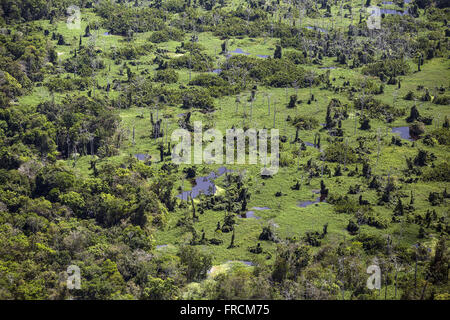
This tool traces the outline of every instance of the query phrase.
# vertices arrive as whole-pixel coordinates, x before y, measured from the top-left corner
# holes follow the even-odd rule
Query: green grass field
[[[309,159],[319,157],[320,153],[316,148],[308,147],[290,166],[280,168],[278,173],[269,179],[262,179],[259,173],[261,165],[224,165],[229,169],[240,171],[245,170],[251,196],[248,206],[260,219],[250,218],[236,218],[235,235],[235,248],[227,249],[231,239],[231,233],[214,232],[217,221],[223,221],[225,212],[208,210],[204,212],[194,226],[198,233],[204,229],[208,238],[216,237],[224,241],[221,245],[202,245],[201,249],[211,253],[216,270],[228,268],[228,261],[252,261],[263,258],[269,263],[274,262],[277,243],[260,240],[264,253],[263,257],[250,253],[247,249],[256,243],[263,227],[270,225],[279,238],[294,237],[299,238],[309,231],[322,231],[322,227],[328,223],[328,233],[324,239],[324,243],[336,243],[344,239],[353,241],[346,229],[351,214],[335,213],[333,206],[325,202],[299,207],[298,202],[315,200],[318,195],[312,192],[320,188],[320,177],[314,178],[307,185],[307,178],[299,167],[304,167]],[[327,105],[334,97],[349,106],[350,117],[341,123],[349,146],[356,148],[358,144],[357,137],[369,137],[367,146],[372,152],[369,162],[377,175],[390,177],[398,183],[406,166],[405,157],[415,157],[419,148],[433,152],[440,159],[448,159],[449,146],[426,146],[420,141],[414,142],[415,148],[410,148],[413,142],[407,142],[401,147],[391,145],[391,127],[407,126],[404,115],[390,124],[377,120],[371,120],[372,129],[364,131],[355,128],[355,110],[347,95],[326,90],[319,86],[311,88],[272,88],[259,86],[251,108],[247,100],[251,91],[240,93],[242,103],[236,109],[235,96],[226,96],[215,100],[216,110],[209,115],[192,109],[191,121],[200,121],[222,131],[232,127],[273,128],[273,124],[289,141],[281,147],[282,154],[299,146],[290,143],[295,135],[295,128],[285,120],[296,115],[312,116],[320,123],[325,123]],[[416,104],[421,115],[434,118],[433,124],[425,127],[427,133],[442,124],[446,116],[450,116],[450,107],[419,101],[407,101],[402,98],[410,91],[416,92],[419,85],[429,89],[433,96],[435,88],[449,87],[450,60],[442,58],[436,58],[423,64],[421,72],[415,72],[417,66],[411,63],[411,73],[401,77],[401,89],[394,85],[386,85],[383,93],[376,98],[399,109],[405,109],[408,116],[410,106]],[[150,138],[150,112],[155,112],[154,105],[146,108],[135,107],[118,110],[127,137],[121,145],[119,155],[100,160],[100,164],[109,162],[118,163],[130,155],[142,153],[150,155],[154,166],[161,166],[157,146],[158,141]],[[191,235],[175,225],[190,209],[189,205],[185,209],[179,208],[169,216],[166,226],[155,233],[156,245],[169,245],[157,249],[158,254],[174,254],[175,248],[190,241]],[[38,22],[44,28],[62,34],[70,45],[56,47],[61,63],[72,56],[72,49],[78,45],[79,38],[88,22],[93,23],[99,19],[91,10],[83,11],[81,30],[68,29],[64,20],[51,25],[48,20]],[[371,80],[379,86],[381,82],[378,78],[362,75],[360,68],[352,69],[338,64],[334,58],[325,58],[322,67],[337,67],[329,71],[332,85],[341,87],[344,81],[350,81],[350,86],[358,86],[364,81]],[[362,184],[362,193],[365,199],[375,205],[379,196],[376,191],[368,189],[362,177],[347,177],[348,170],[339,177],[322,176],[331,195],[346,195],[351,185]],[[388,229],[379,229],[366,225],[361,226],[361,231],[385,236],[391,233],[398,244],[410,246],[418,241],[418,226],[413,224],[390,223]],[[261,55],[273,56],[277,41],[272,38],[253,38],[231,39],[228,44],[230,51],[240,48],[252,56]],[[410,192],[414,191],[416,212],[424,212],[429,208],[428,195],[431,191],[442,192],[443,183],[420,181],[412,185],[406,184],[401,185],[401,192],[405,195],[404,202],[408,201]],[[225,59],[223,55],[219,55],[222,40],[209,32],[201,32],[198,41],[214,59],[213,69],[217,69]],[[109,30],[100,28],[95,31],[97,47],[106,52],[128,45],[123,37],[103,34]],[[119,65],[105,55],[104,59],[106,67],[94,75],[99,85],[104,86],[113,78],[126,81],[126,74],[120,75]],[[168,105],[158,110],[159,117],[163,118],[169,134],[178,127],[179,114],[187,112],[178,105]],[[304,18],[301,25],[329,28],[331,24],[340,26],[344,31],[353,20],[332,13],[337,15],[336,19]],[[35,88],[31,95],[22,96],[18,101],[20,105],[36,105],[52,96],[45,86]],[[155,75],[157,65],[153,63],[154,53],[150,52],[136,60],[136,66],[128,65],[135,74],[145,69]],[[65,161],[81,175],[88,176],[91,156],[87,155]],[[319,124],[315,130],[300,130],[300,139],[312,143],[317,132],[322,135],[322,148],[326,149],[329,144],[326,133]],[[171,41],[156,45],[167,50],[170,57],[176,55],[175,50],[181,42]],[[178,82],[169,86],[186,85],[189,79],[189,69],[180,69]],[[389,218],[393,209],[386,206],[374,206],[375,214]],[[197,176],[206,175],[222,165],[201,165],[197,171]],[[151,32],[134,34],[133,45],[145,44]],[[286,107],[291,94],[296,94],[302,102],[292,109]],[[448,215],[448,205],[434,207],[439,215]],[[304,65],[305,69],[321,73],[327,72],[313,65]],[[376,160],[378,131],[381,133],[380,146],[380,159]],[[191,188],[188,182],[180,177],[177,187],[184,183],[183,190]],[[353,9],[353,19],[357,20],[361,1],[355,1],[360,5]],[[219,190],[223,190],[224,182],[221,176],[215,182]],[[297,179],[302,181],[300,190],[290,189]],[[57,102],[66,94],[74,94],[78,92],[66,92],[62,94],[54,93]],[[333,173],[338,163],[326,163]],[[241,3],[237,0],[232,0],[228,6],[234,7]],[[312,93],[316,99],[310,104],[306,104]],[[113,90],[107,94],[115,98],[119,93]],[[131,132],[135,128],[135,144],[132,143]],[[106,95],[105,91],[99,90],[92,95]],[[268,210],[254,210],[253,207],[268,207]],[[393,297],[393,289],[389,286],[388,297]],[[347,164],[350,170],[355,169],[355,164]],[[348,195],[357,201],[359,195]],[[63,77],[73,77],[73,74],[62,74]],[[283,196],[275,197],[276,192],[281,192]],[[269,113],[268,104],[269,95],[271,104]],[[198,72],[192,72],[191,77],[195,77]],[[397,8],[391,4],[385,8]],[[273,21],[279,21],[276,14]],[[384,297],[384,290],[378,297]],[[298,23],[298,13],[294,13]]]

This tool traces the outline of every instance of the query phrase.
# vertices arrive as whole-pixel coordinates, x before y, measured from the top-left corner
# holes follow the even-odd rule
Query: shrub
[[[435,104],[442,105],[449,105],[450,103],[450,96],[444,95],[440,96],[436,96],[433,100],[434,105]]]
[[[349,222],[346,228],[349,233],[353,235],[357,234],[359,230],[359,226],[352,220],[349,220]]]
[[[293,119],[292,120],[292,124],[296,127],[305,130],[311,130],[316,128],[319,124],[318,120],[313,117],[303,116],[298,115]]]
[[[175,70],[171,69],[166,69],[162,70],[158,70],[154,79],[154,81],[158,82],[171,83],[175,83],[177,82],[179,77],[177,72]]]
[[[401,75],[406,75],[409,71],[409,66],[406,60],[402,59],[396,59],[394,60],[390,59],[385,60],[376,62],[370,64],[363,68],[363,73],[367,75],[378,76],[383,74],[389,77],[395,77]]]
[[[414,124],[410,125],[409,129],[411,136],[419,137],[419,136],[425,132],[425,125],[421,122],[415,122]]]
[[[415,96],[413,91],[409,91],[405,96],[404,99],[407,100],[414,100]]]
[[[328,202],[334,205],[334,211],[337,213],[347,213],[352,214],[356,213],[359,207],[358,203],[352,199],[347,196],[341,197],[343,196],[340,196],[336,198],[332,196],[330,196],[327,201]]]
[[[436,159],[436,156],[432,153],[428,151],[420,149],[418,152],[417,156],[414,159],[414,164],[418,166],[425,166]]]
[[[171,40],[176,41],[182,41],[184,37],[184,33],[180,30],[175,28],[170,28],[170,27],[162,30],[156,31],[152,33],[148,40],[151,42],[156,43],[166,42]]]
[[[326,161],[333,162],[344,162],[345,159],[348,163],[353,163],[357,162],[357,157],[356,153],[352,147],[350,146],[345,146],[345,144],[341,142],[336,142],[328,145],[326,149],[325,148],[325,153]]]
[[[439,144],[445,145],[449,145],[450,143],[450,129],[446,128],[442,128],[434,130],[430,134],[434,137],[435,137]]]
[[[198,88],[191,88],[182,92],[182,107],[187,109],[192,108],[197,108],[202,109],[206,111],[212,111],[215,107],[213,98],[209,94],[208,89]]]
[[[425,181],[436,181],[449,182],[450,180],[450,165],[446,162],[442,162],[434,166],[434,168],[429,168],[425,169],[422,178]]]
[[[363,248],[367,253],[372,254],[373,254],[382,250],[385,248],[385,240],[380,237],[381,236],[374,235],[370,235],[362,233],[357,236],[356,236],[355,240],[360,242],[363,244]]]

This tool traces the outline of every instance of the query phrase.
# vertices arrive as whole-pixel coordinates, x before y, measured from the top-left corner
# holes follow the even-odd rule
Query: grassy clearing
[[[248,247],[255,244],[263,226],[271,225],[279,237],[301,237],[308,231],[321,231],[323,225],[329,223],[326,241],[337,241],[345,237],[350,238],[345,228],[351,216],[347,214],[336,214],[330,204],[321,203],[302,208],[297,206],[298,202],[317,198],[311,191],[319,188],[320,178],[313,178],[310,185],[303,183],[299,191],[290,190],[294,179],[301,179],[302,172],[296,167],[305,165],[308,159],[319,157],[319,151],[308,146],[299,159],[295,159],[295,165],[281,169],[272,179],[262,180],[258,174],[260,166],[228,166],[234,170],[245,169],[250,180],[251,199],[248,207],[267,206],[270,210],[254,211],[261,219],[237,218],[235,248],[227,249],[232,234],[218,234],[214,232],[217,222],[223,220],[224,212],[206,211],[195,225],[197,233],[204,229],[208,238],[217,237],[224,241],[220,246],[204,246],[204,250],[211,251],[216,265],[232,260],[252,261],[256,256],[248,251]],[[313,116],[321,123],[325,122],[326,108],[331,99],[338,98],[344,104],[352,105],[346,95],[323,90],[319,87],[295,89],[269,88],[260,86],[252,106],[246,100],[250,92],[241,93],[242,102],[236,109],[235,96],[216,99],[217,110],[212,114],[204,114],[194,110],[191,121],[201,120],[212,125],[223,132],[230,127],[276,128],[291,141],[296,131],[285,119],[297,115]],[[370,163],[378,175],[390,174],[397,180],[406,166],[404,157],[415,156],[418,147],[431,151],[440,159],[445,159],[449,151],[448,146],[428,147],[417,141],[415,148],[409,148],[411,142],[402,147],[390,146],[391,135],[390,128],[407,125],[404,116],[389,124],[379,121],[371,121],[372,129],[368,131],[355,130],[355,110],[350,110],[351,117],[341,123],[350,146],[357,147],[356,137],[366,136],[371,139],[367,147],[376,153],[376,135],[378,128],[382,134],[380,159],[375,169],[376,157],[370,157]],[[401,78],[402,88],[387,85],[383,94],[375,96],[381,101],[408,110],[415,102],[401,99],[410,91],[416,92],[419,84],[433,91],[435,87],[448,87],[450,62],[445,59],[433,59],[424,65],[421,72],[413,72]],[[119,155],[101,161],[119,162],[127,156],[139,153],[149,154],[155,165],[159,165],[159,154],[156,141],[149,138],[150,125],[149,116],[152,105],[147,108],[132,108],[119,111],[127,136]],[[98,18],[88,10],[84,13],[80,31],[68,29],[63,20],[51,25],[46,21],[40,21],[42,27],[63,34],[69,45],[57,47],[61,63],[72,56],[72,48],[77,47],[79,38],[88,22],[95,22]],[[189,234],[174,225],[185,214],[185,210],[180,209],[170,215],[167,226],[155,234],[156,245],[171,244],[170,248],[158,250],[163,253],[172,251],[173,247],[189,241]],[[242,38],[229,41],[229,52],[239,48],[253,55],[272,55],[277,41],[270,38]],[[351,85],[359,85],[365,78],[358,69],[351,69],[338,65],[334,59],[326,58],[323,67],[337,67],[329,72],[333,85],[339,86],[348,79]],[[383,235],[391,233],[398,236],[398,242],[410,245],[417,241],[418,227],[414,225],[391,224],[386,230],[365,226],[360,227],[364,231]],[[441,191],[444,184],[420,182],[412,186],[403,185],[403,192],[407,195],[414,189],[417,212],[424,212],[429,208],[428,195],[431,191]],[[225,57],[219,55],[222,40],[209,33],[199,33],[199,43],[205,47],[207,53],[215,57],[215,67],[219,66]],[[331,194],[346,194],[350,186],[361,182],[360,178],[346,177],[345,171],[343,177],[323,178]],[[104,35],[107,30],[100,28],[96,33],[98,47],[106,52],[128,44],[120,36]],[[430,116],[442,122],[445,116],[450,116],[450,106],[439,106],[431,103],[416,101],[421,115]],[[120,76],[119,66],[105,56],[106,68],[94,76],[103,87],[111,77],[126,80],[126,75]],[[168,106],[159,111],[167,124],[169,134],[178,127],[178,115],[187,111],[177,106]],[[25,105],[36,105],[40,102],[51,98],[51,93],[43,86],[35,89],[32,94],[20,98],[19,103]],[[335,21],[305,18],[301,24],[329,28],[330,23],[345,27],[351,23],[351,19],[338,17]],[[135,74],[146,68],[154,75],[156,66],[152,62],[155,55],[151,52],[137,59],[140,64],[130,67]],[[301,131],[300,139],[313,143],[315,132],[321,132],[323,149],[327,148],[326,134],[320,127],[310,131]],[[90,156],[83,156],[73,165],[81,174],[88,175]],[[273,261],[276,244],[262,241],[261,245],[269,261]],[[302,103],[292,110],[285,107],[291,94],[297,94]],[[169,55],[175,55],[175,49],[181,42],[171,41],[157,45],[169,51]],[[151,33],[136,34],[133,45],[145,44]],[[363,196],[373,204],[378,197],[375,191],[364,189]],[[181,78],[176,85],[186,84],[189,78],[189,70],[177,70]],[[376,213],[389,217],[393,208],[375,207]],[[327,72],[314,66],[305,66],[305,69],[322,73]],[[435,207],[439,213],[448,213],[448,206]],[[217,166],[203,166],[203,173],[207,173]],[[306,104],[312,93],[316,99],[310,104]],[[135,127],[135,144],[132,143],[131,133]],[[232,0],[230,6],[237,6],[240,1]],[[367,77],[366,79],[381,84],[378,79]],[[328,164],[333,173],[337,164]],[[56,101],[60,101],[63,95],[55,94]],[[283,197],[275,197],[275,192],[284,193]],[[271,103],[270,112],[267,105],[269,95]],[[426,128],[427,133],[433,129],[433,125]],[[388,295],[393,294],[390,287]],[[192,72],[192,77],[199,73]],[[279,20],[275,14],[274,21]],[[113,91],[110,95],[118,94]]]

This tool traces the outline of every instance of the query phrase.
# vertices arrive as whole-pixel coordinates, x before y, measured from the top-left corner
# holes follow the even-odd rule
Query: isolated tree
[[[282,49],[280,45],[276,45],[276,48],[274,54],[274,58],[277,59],[281,59],[282,57]]]
[[[349,222],[346,228],[349,233],[353,235],[357,233],[359,231],[359,227],[353,220],[349,220]]]
[[[296,105],[297,99],[297,95],[291,95],[290,98],[290,100],[287,106],[289,108],[294,108]]]
[[[449,117],[445,116],[445,119],[443,123],[443,128],[448,128],[450,127],[450,123],[448,118]]]
[[[65,41],[63,36],[64,35],[60,34],[59,33],[58,40],[57,44],[60,45],[65,45]]]
[[[404,208],[400,197],[399,196],[397,204],[394,210],[394,214],[397,216],[403,216],[404,214]]]
[[[420,119],[420,115],[418,110],[416,106],[412,106],[410,110],[410,114],[406,121],[410,123]]]
[[[441,235],[437,244],[436,244],[434,257],[431,262],[429,268],[429,274],[432,282],[436,284],[441,283],[448,283],[449,259],[449,255],[446,242],[446,239],[444,235]]]
[[[228,46],[227,40],[225,40],[221,45],[222,52],[220,53],[224,54],[228,51],[227,44]]]
[[[234,243],[235,239],[235,229],[233,229],[231,240],[230,245],[229,244],[228,249],[234,248],[235,247]]]
[[[88,37],[91,36],[90,29],[90,28],[89,24],[88,24],[85,29],[85,32],[84,37]]]

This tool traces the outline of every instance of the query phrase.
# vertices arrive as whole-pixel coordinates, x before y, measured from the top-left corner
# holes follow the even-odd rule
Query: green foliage
[[[401,59],[394,60],[390,59],[388,59],[378,62],[372,63],[363,68],[363,73],[369,75],[375,76],[379,76],[383,74],[389,77],[394,77],[402,75],[406,75],[409,71],[409,65],[405,60]]]
[[[175,70],[171,69],[166,69],[162,70],[158,70],[157,72],[154,80],[157,82],[171,83],[175,83],[177,82],[179,77],[177,72]]]
[[[366,289],[367,267],[376,258],[386,279],[388,298],[394,298],[394,283],[401,299],[445,299],[448,295],[448,218],[446,214],[450,173],[446,156],[449,138],[447,40],[445,1],[416,1],[407,5],[398,0],[393,4],[408,7],[409,15],[384,15],[383,28],[390,31],[380,36],[366,30],[365,21],[351,25],[349,17],[365,5],[359,1],[344,3],[342,19],[335,19],[341,2],[327,1],[316,7],[305,1],[303,13],[283,1],[275,5],[261,2],[185,1],[73,1],[82,11],[81,31],[66,27],[68,1],[8,0],[0,2],[0,229],[0,299],[379,299],[383,297]],[[210,165],[178,166],[171,163],[170,133],[179,126],[189,129],[200,119],[206,128],[256,127],[281,129],[280,171],[269,179],[260,175],[261,165],[227,165],[228,173],[214,179],[216,194],[198,196],[186,203],[175,195],[194,187],[216,167]],[[67,290],[64,272],[71,263],[81,267],[82,289]],[[412,124],[410,132],[420,138],[411,142],[389,132],[390,128],[404,125],[404,120]],[[164,130],[155,140],[156,115]],[[305,208],[295,205],[299,199],[312,200]],[[232,53],[233,48],[242,48],[247,54]],[[142,153],[149,156],[143,162],[135,157]],[[418,101],[416,109],[411,103],[397,97]],[[295,142],[314,142],[315,148]],[[403,270],[393,281],[396,269]]]
[[[324,152],[326,159],[326,161],[333,162],[338,162],[342,163],[347,160],[347,163],[354,163],[358,161],[357,155],[354,149],[350,146],[345,146],[345,144],[341,142],[339,142],[328,145]]]
[[[156,43],[166,42],[171,40],[176,41],[182,41],[184,37],[184,33],[180,30],[175,28],[170,28],[170,27],[162,30],[156,31],[152,33],[148,40],[151,42]]]
[[[182,98],[183,103],[182,104],[182,108],[190,109],[191,108],[196,108],[200,109],[204,111],[210,111],[214,110],[215,106],[214,105],[214,101],[210,95],[208,89],[198,88],[191,88],[184,91]]]
[[[178,255],[180,258],[180,263],[184,270],[187,281],[198,281],[203,279],[207,276],[207,271],[211,268],[212,264],[212,259],[210,255],[200,252],[196,247],[186,246],[179,249]]]
[[[450,181],[450,167],[447,161],[440,163],[433,167],[425,169],[422,178],[426,181],[446,181],[446,182]]]

